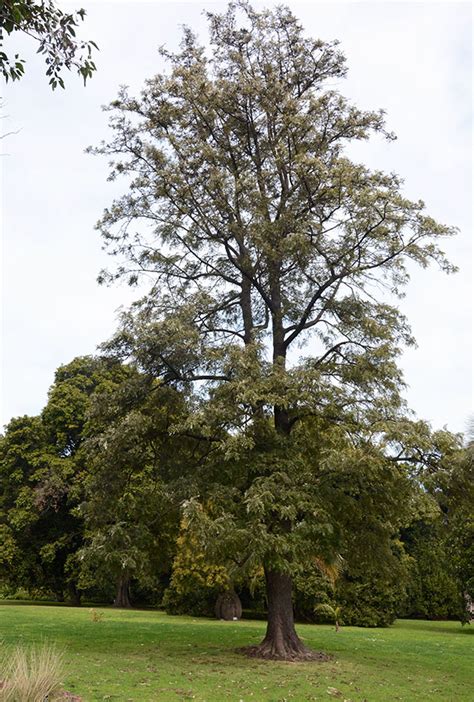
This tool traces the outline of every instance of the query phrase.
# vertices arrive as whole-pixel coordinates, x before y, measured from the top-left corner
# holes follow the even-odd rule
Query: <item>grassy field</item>
[[[452,622],[399,621],[389,629],[361,629],[346,627],[336,634],[332,626],[298,626],[299,634],[310,647],[332,654],[335,660],[327,663],[291,664],[249,660],[233,652],[234,647],[257,643],[262,637],[266,623],[253,621],[227,622],[168,616],[160,612],[96,609],[103,618],[94,622],[89,609],[2,603],[0,607],[0,639],[5,647],[44,641],[53,642],[65,650],[67,666],[63,687],[88,702],[102,700],[145,702],[192,700],[214,702],[229,700],[237,702],[300,702],[337,699],[355,702],[389,702],[393,700],[413,701],[474,702],[474,628]]]

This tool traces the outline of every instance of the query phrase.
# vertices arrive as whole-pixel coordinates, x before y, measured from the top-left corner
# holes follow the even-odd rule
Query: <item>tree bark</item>
[[[309,649],[302,643],[295,630],[292,600],[292,581],[289,575],[265,568],[265,573],[268,608],[267,630],[264,640],[258,645],[245,648],[240,650],[248,656],[275,660],[294,661],[326,660],[330,659],[326,654]]]
[[[69,600],[73,606],[81,606],[81,598],[82,594],[80,590],[76,586],[74,583],[69,583],[68,588]]]
[[[216,602],[215,609],[216,618],[227,621],[240,620],[242,615],[242,607],[240,599],[238,595],[234,590],[231,590],[226,592],[222,592],[218,597]]]
[[[117,584],[117,588],[116,597],[114,603],[114,607],[121,608],[131,608],[130,593],[130,580],[129,576],[125,573],[121,573],[118,579]]]

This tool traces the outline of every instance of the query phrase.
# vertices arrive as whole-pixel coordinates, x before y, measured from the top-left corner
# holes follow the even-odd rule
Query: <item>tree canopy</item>
[[[266,639],[249,653],[279,659],[312,658],[293,630],[292,580],[313,556],[334,556],[340,544],[326,509],[323,483],[343,466],[356,475],[373,474],[371,505],[391,503],[382,474],[412,470],[429,454],[415,450],[419,427],[404,418],[403,379],[396,362],[402,345],[414,343],[407,321],[390,299],[403,295],[410,262],[424,267],[434,262],[447,272],[454,271],[439,245],[456,231],[425,214],[423,201],[412,201],[403,194],[401,179],[349,160],[345,145],[374,136],[393,139],[385,129],[383,111],[364,111],[354,106],[334,87],[348,71],[337,43],[311,39],[287,7],[257,12],[246,1],[236,1],[222,14],[208,12],[210,53],[187,27],[178,53],[161,50],[170,70],[149,79],[138,98],[123,89],[109,107],[112,139],[91,151],[112,158],[110,178],[125,177],[128,191],[107,209],[98,225],[107,247],[120,263],[116,269],[101,275],[101,281],[151,279],[151,291],[124,316],[121,328],[105,349],[134,362],[141,371],[192,393],[195,410],[172,430],[203,439],[211,448],[195,477],[199,489],[188,503],[187,517],[201,532],[204,546],[243,567],[259,563],[264,566],[269,614]],[[308,453],[307,434],[312,433],[312,451]]]

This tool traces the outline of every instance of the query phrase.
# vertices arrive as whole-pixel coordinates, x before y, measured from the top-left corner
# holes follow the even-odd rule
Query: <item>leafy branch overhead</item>
[[[6,0],[0,4],[0,70],[7,82],[18,80],[25,74],[25,60],[17,53],[12,56],[6,53],[4,46],[5,37],[20,32],[30,37],[38,43],[37,52],[45,57],[46,75],[49,79],[49,84],[53,90],[58,86],[64,88],[63,69],[71,70],[76,69],[78,74],[83,78],[85,84],[97,68],[92,58],[93,49],[99,49],[94,41],[86,41],[76,38],[76,30],[86,13],[83,8],[74,13],[63,12],[51,1],[38,3],[28,0]]]

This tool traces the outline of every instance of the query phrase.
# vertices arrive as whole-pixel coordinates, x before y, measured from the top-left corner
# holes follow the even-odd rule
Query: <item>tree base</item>
[[[126,609],[131,608],[130,593],[130,580],[128,576],[121,574],[118,579],[116,596],[113,605],[116,608]]]
[[[290,574],[280,572],[265,568],[266,588],[268,608],[268,615],[266,635],[260,644],[239,649],[240,652],[249,657],[270,660],[294,662],[328,661],[332,658],[325,653],[315,651],[306,647],[299,638],[295,629],[292,599],[292,583]]]
[[[315,651],[306,647],[301,643],[297,646],[276,646],[272,643],[263,641],[262,644],[238,648],[237,652],[251,658],[256,658],[270,660],[293,662],[326,662],[334,659],[333,657],[321,651]]]

